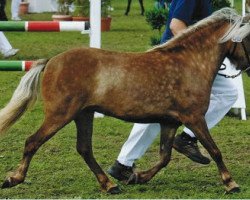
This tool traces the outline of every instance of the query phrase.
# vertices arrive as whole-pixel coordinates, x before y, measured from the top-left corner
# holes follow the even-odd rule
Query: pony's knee
[[[90,151],[91,150],[86,147],[79,145],[77,145],[76,150],[77,148],[77,152],[81,155],[84,156],[84,157],[88,155]]]
[[[161,163],[162,167],[166,167],[170,161],[171,159],[171,155],[166,155],[161,161]]]
[[[38,149],[40,145],[39,146],[39,142],[36,136],[37,135],[33,135],[29,137],[28,137],[25,142],[24,156],[25,155],[31,155],[35,154],[35,153]]]
[[[211,153],[211,157],[213,158],[215,162],[221,162],[222,160],[222,155],[219,149],[212,149]]]

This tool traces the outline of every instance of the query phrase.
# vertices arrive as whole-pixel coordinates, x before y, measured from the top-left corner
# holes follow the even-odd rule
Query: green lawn
[[[0,198],[20,198],[24,199],[31,198],[111,198],[120,199],[141,198],[145,199],[160,198],[170,199],[175,198],[181,198],[186,199],[190,198],[201,199],[205,198],[242,199],[250,199],[250,115],[250,81],[245,75],[243,76],[247,107],[247,121],[241,121],[238,116],[228,115],[211,131],[212,135],[222,152],[225,162],[237,183],[241,186],[241,192],[236,194],[224,195],[223,187],[214,162],[207,166],[197,164],[174,151],[170,164],[153,178],[149,183],[141,185],[126,185],[119,183],[123,194],[115,195],[110,195],[100,192],[99,185],[91,172],[76,151],[76,131],[74,123],[69,124],[41,148],[33,159],[25,182],[13,188],[0,190]],[[150,48],[150,36],[154,33],[146,23],[145,18],[140,13],[138,1],[133,0],[130,15],[124,16],[126,0],[112,0],[113,9],[112,16],[112,30],[102,34],[102,48],[117,51],[144,51]],[[21,50],[12,60],[25,60],[52,57],[57,54],[71,48],[88,45],[89,40],[88,35],[82,35],[76,32],[50,33],[33,33],[5,32],[14,47]],[[0,181],[4,180],[7,172],[15,169],[21,158],[25,139],[39,127],[43,119],[42,101],[39,102],[30,110],[4,135],[0,137]],[[108,117],[95,120],[93,144],[96,158],[105,171],[112,165],[117,156],[122,145],[128,137],[132,124]],[[0,90],[1,94],[0,107],[4,106],[9,100],[24,73],[20,72],[0,72]],[[144,156],[136,163],[138,169],[146,169],[153,165],[158,159],[159,137]],[[29,14],[21,18],[25,20],[51,20],[51,13],[43,14]],[[146,0],[145,5],[146,9],[152,8],[154,1]],[[235,1],[238,9],[241,1]]]

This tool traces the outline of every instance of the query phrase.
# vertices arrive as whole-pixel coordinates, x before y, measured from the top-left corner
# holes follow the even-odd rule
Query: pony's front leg
[[[95,159],[93,155],[92,146],[92,140],[93,122],[94,112],[84,112],[85,111],[82,112],[76,116],[75,121],[77,129],[77,150],[78,152],[83,158],[91,170],[95,175],[97,179],[101,186],[102,191],[109,192],[107,193],[115,194],[120,193],[120,190],[116,184],[112,183],[102,169],[98,164]]]
[[[230,193],[233,192],[237,192],[241,189],[239,189],[239,185],[233,180],[228,170],[223,161],[221,152],[220,151],[209,133],[209,131],[205,121],[204,117],[200,116],[197,116],[193,118],[195,119],[199,119],[200,120],[193,123],[193,122],[188,124],[188,128],[190,128],[195,134],[198,139],[205,148],[216,163],[220,174],[222,179],[225,186],[226,192]]]
[[[127,182],[127,184],[143,183],[147,182],[153,178],[160,170],[168,164],[171,158],[171,155],[173,143],[177,128],[180,126],[176,124],[161,124],[161,129],[160,148],[160,161],[152,168],[146,171],[136,172],[133,174],[131,176]]]

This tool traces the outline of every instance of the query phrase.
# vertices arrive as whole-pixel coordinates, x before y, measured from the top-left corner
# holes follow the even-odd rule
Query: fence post
[[[99,48],[101,48],[101,0],[90,0],[90,36],[90,47]]]

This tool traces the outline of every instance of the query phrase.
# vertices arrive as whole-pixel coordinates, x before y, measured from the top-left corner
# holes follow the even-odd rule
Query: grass
[[[238,116],[228,115],[210,132],[223,153],[225,162],[235,179],[241,187],[241,193],[229,195],[223,195],[223,187],[214,162],[207,166],[196,164],[174,151],[171,162],[167,168],[160,171],[149,183],[141,185],[126,185],[119,183],[123,193],[118,195],[110,195],[100,192],[98,184],[94,176],[75,150],[76,136],[76,130],[73,122],[63,129],[53,138],[45,144],[41,148],[33,159],[25,182],[13,188],[0,190],[0,198],[47,198],[85,198],[89,199],[100,198],[107,199],[111,198],[121,199],[140,198],[144,199],[163,198],[167,199],[180,198],[188,198],[201,199],[205,198],[240,199],[250,199],[250,154],[250,108],[247,106],[247,121],[241,121]],[[150,38],[152,31],[146,23],[145,18],[139,15],[140,11],[138,1],[133,1],[130,15],[127,17],[123,16],[126,5],[126,0],[113,0],[114,10],[112,14],[112,30],[102,34],[102,48],[119,51],[144,51],[149,48]],[[5,32],[15,49],[19,47],[20,51],[12,60],[25,60],[51,57],[70,48],[82,46],[88,46],[88,36],[75,32],[65,33],[31,33]],[[25,139],[39,127],[43,119],[42,102],[38,101],[34,108],[30,110],[4,135],[0,139],[0,180],[4,180],[7,172],[15,169],[21,159]],[[132,127],[132,124],[108,117],[95,120],[93,142],[95,157],[105,171],[115,160]],[[0,106],[2,107],[7,103],[24,72],[0,72],[0,93],[1,91]],[[158,159],[159,138],[158,137],[145,155],[136,162],[138,169],[146,169],[153,165]],[[30,14],[22,17],[26,20],[51,20],[51,13],[43,14]],[[250,105],[250,80],[244,75],[244,85],[247,105]],[[147,9],[153,7],[153,1],[147,0],[144,5]],[[235,2],[239,5],[239,1]]]

